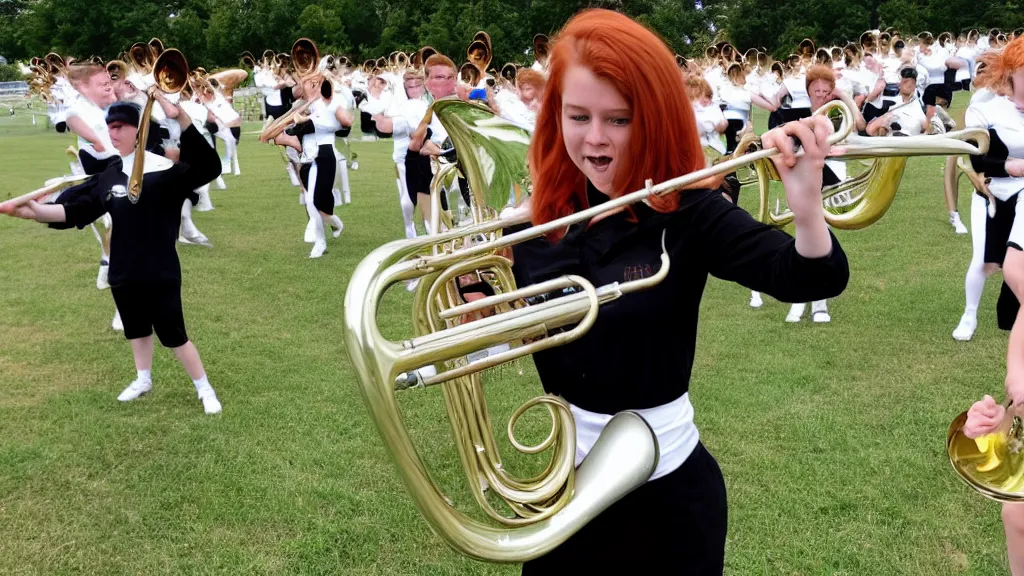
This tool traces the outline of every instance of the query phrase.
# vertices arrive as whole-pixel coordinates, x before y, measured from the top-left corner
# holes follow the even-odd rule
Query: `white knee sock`
[[[965,276],[965,293],[966,299],[965,314],[976,317],[978,308],[986,280],[984,269],[984,258],[986,238],[987,210],[987,202],[976,193],[972,193],[971,216],[972,257]]]
[[[986,281],[986,276],[984,272],[984,267],[980,262],[977,266],[973,260],[967,271],[965,278],[965,285],[966,303],[964,313],[971,316],[976,317],[978,308]]]
[[[200,378],[193,381],[197,391],[201,391],[203,388],[210,387],[210,384],[206,375],[205,374]]]

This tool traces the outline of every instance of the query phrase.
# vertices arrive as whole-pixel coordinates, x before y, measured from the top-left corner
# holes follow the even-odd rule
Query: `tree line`
[[[0,54],[13,61],[52,52],[84,58],[92,55],[111,60],[133,43],[156,37],[183,52],[192,67],[214,68],[238,65],[242,51],[250,51],[258,58],[266,48],[285,53],[299,36],[314,39],[322,53],[345,55],[355,62],[430,45],[461,64],[474,34],[481,29],[492,37],[494,68],[509,62],[530,64],[532,40],[536,33],[553,35],[575,12],[591,6],[618,10],[653,28],[678,55],[699,56],[710,42],[728,40],[741,50],[760,46],[777,57],[790,53],[803,38],[810,38],[818,45],[837,45],[857,39],[864,30],[892,26],[908,35],[926,30],[934,33],[998,27],[1008,32],[1024,25],[1024,0],[476,0],[134,0],[0,0]]]

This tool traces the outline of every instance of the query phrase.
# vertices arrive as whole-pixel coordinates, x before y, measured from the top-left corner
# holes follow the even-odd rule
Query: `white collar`
[[[145,150],[144,163],[144,174],[166,170],[172,167],[174,163],[165,157],[153,153]],[[126,156],[122,156],[122,165],[121,172],[130,178],[135,159],[135,151]]]

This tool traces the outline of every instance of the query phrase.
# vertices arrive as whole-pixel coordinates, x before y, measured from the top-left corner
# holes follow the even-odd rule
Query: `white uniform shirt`
[[[893,122],[899,123],[901,132],[910,136],[916,136],[925,133],[922,126],[926,119],[926,116],[921,104],[920,100],[915,98],[911,103],[891,111]]]
[[[411,133],[418,127],[426,112],[429,105],[425,97],[415,99],[407,99],[395,108],[395,116],[391,116],[393,123],[393,134],[394,146],[393,159],[396,164],[404,164],[410,142]]]
[[[260,89],[264,96],[268,105],[273,106],[281,106],[282,102],[280,93],[280,89],[275,88],[278,82],[278,78],[273,73],[270,69],[260,69],[258,72],[254,70],[254,83]]]
[[[784,77],[783,83],[786,87],[789,94],[792,97],[791,108],[811,108],[811,102],[807,91],[805,75]]]
[[[943,84],[945,80],[944,76],[946,69],[945,61],[948,57],[945,51],[941,48],[933,46],[930,55],[919,54],[918,59],[918,64],[924,68],[927,72],[929,84]]]
[[[104,148],[104,152],[98,152],[89,141],[78,135],[78,148],[98,159],[104,159],[118,154],[111,141],[107,127],[105,111],[101,109],[86,98],[82,97],[76,100],[74,104],[67,110],[67,118],[78,117],[93,131]]]
[[[717,105],[711,104],[707,106],[702,106],[694,101],[693,108],[698,132],[700,136],[702,146],[707,146],[712,148],[723,154],[727,151],[720,134],[716,129],[716,125],[720,123],[725,117],[722,111]]]
[[[746,122],[750,115],[751,103],[751,93],[744,87],[735,85],[730,82],[722,86],[721,91],[722,102],[726,104],[726,109],[724,113],[725,118],[729,120],[738,120]]]
[[[983,94],[979,97],[980,91],[973,98],[965,114],[965,126],[987,129],[994,129],[1007,148],[1009,157],[1024,158],[1024,114],[1017,110],[1016,106],[1008,97]],[[1024,177],[993,177],[989,185],[990,190],[995,197],[1005,201],[1024,188]]]
[[[219,91],[215,91],[213,101],[207,104],[209,108],[217,118],[218,120],[226,125],[241,118],[238,113],[224,97]]]
[[[967,66],[961,68],[957,70],[955,78],[956,82],[961,82],[965,80],[974,78],[974,69],[978,52],[975,47],[966,44],[957,50],[955,56],[967,62]]]
[[[314,133],[302,135],[302,143],[303,147],[302,162],[307,163],[313,161],[317,156],[321,145],[334,145],[336,134],[342,127],[336,116],[337,111],[342,104],[341,99],[333,99],[328,103],[319,98],[308,108],[307,113],[314,126]]]

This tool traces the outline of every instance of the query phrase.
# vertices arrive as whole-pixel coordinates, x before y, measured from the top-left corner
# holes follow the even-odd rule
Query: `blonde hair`
[[[69,66],[67,76],[68,81],[74,86],[78,86],[85,83],[89,82],[93,76],[103,73],[107,73],[106,67],[95,64],[90,63],[86,64],[76,64]]]

